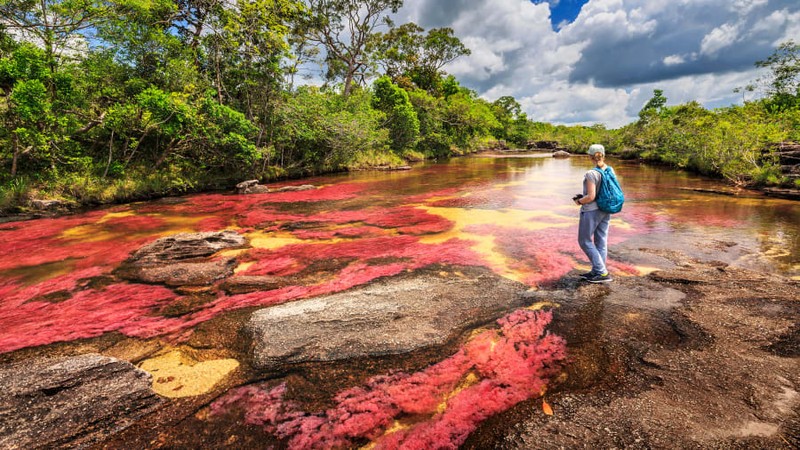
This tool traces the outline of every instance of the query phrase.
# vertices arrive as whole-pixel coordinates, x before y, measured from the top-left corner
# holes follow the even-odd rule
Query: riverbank
[[[790,449],[800,445],[800,306],[800,283],[763,273],[735,268],[720,262],[695,260],[668,250],[638,249],[644,253],[669,261],[674,266],[642,278],[619,278],[612,284],[599,286],[580,284],[566,278],[552,289],[535,293],[536,298],[558,298],[560,305],[551,331],[566,337],[573,360],[565,382],[550,391],[546,398],[554,415],[543,414],[540,401],[527,402],[487,421],[467,442],[464,448],[526,449],[531,448],[617,448]]]
[[[174,197],[189,194],[216,192],[235,192],[234,185],[243,180],[230,178],[225,180],[215,179],[201,185],[170,187],[165,183],[148,183],[143,190],[120,191],[112,195],[101,194],[81,196],[82,200],[74,198],[66,199],[61,196],[42,196],[24,193],[14,194],[21,198],[26,197],[24,201],[20,200],[0,209],[0,223],[12,221],[61,216],[76,213],[103,206]],[[744,189],[729,183],[729,187],[724,189],[690,189],[706,193],[733,196],[758,194],[792,200],[800,200],[800,189],[759,186]],[[487,156],[498,155],[504,157],[515,157],[525,153],[529,153],[543,157],[551,157],[553,153],[520,149],[499,150],[495,149],[486,149],[477,154],[471,154],[466,156]],[[394,166],[383,164],[360,168],[356,171],[379,171],[408,170],[414,167],[404,164]],[[293,183],[308,177],[284,177],[267,180],[268,184],[285,183]],[[672,167],[666,164],[639,159],[640,164],[664,167]],[[586,156],[573,154],[569,156]],[[326,173],[315,174],[320,176]]]

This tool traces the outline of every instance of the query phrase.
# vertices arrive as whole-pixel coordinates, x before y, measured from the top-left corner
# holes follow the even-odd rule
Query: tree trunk
[[[107,164],[102,178],[105,179],[108,173],[110,165],[112,161],[113,144],[114,138],[114,132],[113,129],[110,137],[109,150]]]
[[[11,171],[10,175],[13,177],[16,175],[18,161],[19,153],[19,144],[18,137],[15,132],[13,135],[13,148],[14,152],[13,155]]]

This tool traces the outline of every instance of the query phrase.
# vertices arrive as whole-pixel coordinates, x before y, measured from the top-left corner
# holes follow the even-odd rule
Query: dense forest
[[[635,122],[615,131],[598,126],[557,126],[530,119],[512,96],[486,101],[442,70],[448,63],[470,52],[449,28],[425,30],[413,23],[395,24],[387,17],[402,5],[402,0],[0,0],[0,212],[24,211],[34,199],[57,199],[66,204],[103,203],[222,187],[253,177],[263,181],[334,171],[396,166],[428,158],[444,158],[476,151],[500,140],[518,148],[533,140],[556,140],[569,150],[580,150],[592,142],[605,142],[612,153],[662,162],[724,178],[738,184],[800,184],[782,172],[776,144],[786,141],[800,141],[800,46],[784,42],[769,59],[756,63],[770,70],[769,76],[741,90],[765,92],[759,99],[719,110],[708,111],[696,102],[668,107],[662,91],[656,91]]]

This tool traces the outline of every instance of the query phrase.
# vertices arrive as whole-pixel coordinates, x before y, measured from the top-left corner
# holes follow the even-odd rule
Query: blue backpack
[[[597,167],[593,168],[602,174],[601,181],[596,192],[596,201],[600,210],[609,213],[618,213],[622,208],[624,201],[624,195],[612,167],[607,166],[604,171]]]

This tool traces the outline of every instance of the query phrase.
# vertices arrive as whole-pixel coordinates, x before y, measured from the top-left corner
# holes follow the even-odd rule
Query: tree
[[[395,13],[402,6],[403,0],[309,0],[310,9],[314,12],[309,28],[309,40],[324,47],[326,53],[325,60],[328,68],[327,77],[332,80],[341,79],[344,85],[344,96],[350,95],[357,78],[361,76],[361,82],[366,76],[366,71],[370,64],[366,50],[368,41],[387,12]]]
[[[658,113],[662,111],[667,102],[667,98],[663,96],[663,90],[655,89],[653,92],[653,97],[650,99],[648,101],[640,111],[639,114],[640,118],[650,112]]]
[[[532,133],[532,128],[526,113],[522,112],[522,107],[513,96],[502,96],[492,103],[493,112],[501,126],[495,132],[495,137],[507,140],[521,147],[525,145],[530,138]]]
[[[419,137],[420,129],[420,122],[405,90],[392,83],[389,77],[384,76],[374,82],[374,91],[373,107],[384,112],[386,115],[392,149],[400,155],[405,150],[412,149]]]
[[[772,109],[782,110],[797,105],[800,94],[800,45],[790,40],[779,45],[773,54],[765,60],[756,62],[757,67],[770,69],[771,73],[765,80],[768,84],[767,92],[770,97]]]
[[[88,38],[99,23],[109,16],[110,6],[101,0],[5,0],[0,3],[0,16],[5,27],[20,40],[31,42],[44,50],[48,68],[52,76],[56,73],[59,62],[67,57],[79,57],[84,55],[88,49]],[[48,86],[51,96],[54,92],[52,84]]]
[[[411,81],[418,87],[433,93],[441,87],[442,68],[459,57],[470,54],[470,50],[463,45],[450,28],[443,28],[431,29],[427,34],[423,34],[423,29],[414,23],[408,23],[391,29],[386,33],[376,33],[370,43],[370,52],[377,63],[384,67],[385,73],[397,83],[401,83],[405,79]]]

